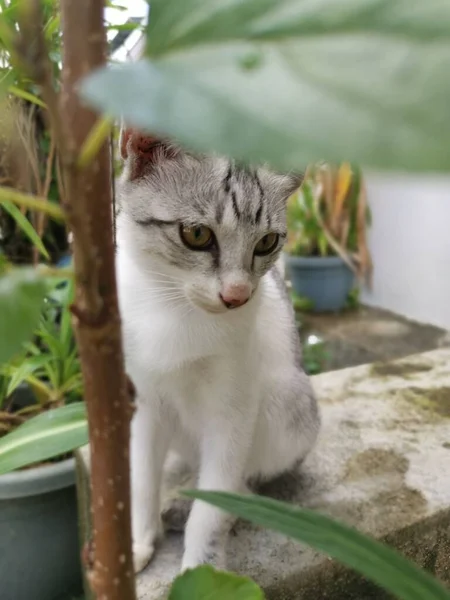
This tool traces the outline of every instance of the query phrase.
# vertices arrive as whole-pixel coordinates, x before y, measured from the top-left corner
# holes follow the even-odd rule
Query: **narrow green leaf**
[[[5,363],[21,349],[22,344],[30,339],[39,321],[42,304],[46,290],[45,282],[34,269],[26,268],[20,268],[8,272],[0,277],[0,364]]]
[[[69,405],[53,409],[39,415],[29,420],[15,430],[0,439],[0,475],[39,462],[57,457],[84,445],[88,442],[88,430],[85,403],[78,402]]]
[[[426,572],[420,569],[395,551],[355,530],[321,514],[267,498],[255,496],[242,496],[219,492],[188,491],[185,495],[205,501],[235,515],[267,528],[275,530],[325,553],[357,571],[402,600],[450,600],[450,594],[439,582]]]
[[[171,137],[196,150],[213,151],[254,162],[267,161],[280,169],[298,169],[317,160],[340,162],[345,159],[375,168],[429,171],[450,171],[450,155],[447,151],[450,116],[448,102],[450,92],[450,3],[444,0],[284,0],[152,0],[148,50],[151,60],[97,72],[85,81],[82,94],[95,107],[156,134]]]
[[[216,571],[210,566],[205,565],[192,570],[187,570],[183,574],[176,578],[171,588],[168,600],[264,600],[264,596],[262,591],[254,582],[247,578],[238,576],[230,573]]]
[[[5,371],[10,377],[7,390],[7,395],[10,396],[20,384],[27,380],[28,377],[47,364],[51,359],[51,357],[47,355],[40,355],[36,356],[31,356],[26,358],[22,361],[18,361],[18,364],[13,366],[6,366]]]
[[[46,108],[46,104],[38,97],[31,93],[16,86],[12,85],[8,87],[9,92],[19,98],[26,100],[43,108]]]
[[[30,222],[25,215],[23,215],[19,208],[11,202],[7,201],[4,201],[1,206],[8,212],[25,234],[36,247],[39,251],[46,259],[50,258],[48,253],[40,237]]]

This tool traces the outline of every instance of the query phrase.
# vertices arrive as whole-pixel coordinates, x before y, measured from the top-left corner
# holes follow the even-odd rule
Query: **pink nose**
[[[220,295],[223,302],[227,308],[235,308],[243,305],[249,300],[251,292],[251,287],[247,284],[231,284],[224,287]]]

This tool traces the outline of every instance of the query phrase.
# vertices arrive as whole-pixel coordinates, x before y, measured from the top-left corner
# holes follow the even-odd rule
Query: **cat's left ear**
[[[134,180],[150,173],[152,168],[165,161],[174,159],[181,154],[181,149],[169,141],[147,133],[143,133],[134,128],[126,127],[122,127],[120,134],[119,144],[121,156],[125,163],[129,165],[129,175],[130,179]]]
[[[280,176],[284,179],[284,183],[282,185],[283,189],[285,190],[286,198],[288,198],[298,190],[302,184],[304,179],[304,173],[297,173],[291,172],[291,173]]]
[[[302,183],[304,178],[304,174],[291,172],[287,174],[279,173],[263,169],[262,172],[258,170],[258,174],[265,185],[273,189],[277,195],[282,197],[286,200],[295,192],[298,190]]]

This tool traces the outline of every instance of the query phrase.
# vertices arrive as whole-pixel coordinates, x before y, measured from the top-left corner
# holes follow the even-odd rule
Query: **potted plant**
[[[287,212],[288,230],[288,237],[285,249],[285,256],[287,271],[295,292],[311,301],[312,310],[317,312],[338,311],[344,308],[349,294],[356,282],[365,279],[370,282],[372,263],[366,240],[366,230],[370,222],[370,213],[360,170],[357,166],[344,163],[338,167],[322,163],[309,168],[301,188],[289,199]]]
[[[38,328],[31,342],[25,345],[24,350],[0,368],[0,575],[2,600],[35,600],[66,599],[82,590],[77,513],[75,459],[70,455],[70,450],[87,442],[87,429],[84,405],[81,401],[83,394],[80,367],[72,328],[69,307],[73,286],[66,283],[53,285],[45,299]]]

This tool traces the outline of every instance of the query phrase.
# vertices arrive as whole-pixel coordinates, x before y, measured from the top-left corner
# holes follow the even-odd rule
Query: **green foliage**
[[[44,280],[34,269],[22,268],[8,271],[0,275],[0,364],[5,363],[11,359],[16,353],[20,351],[23,344],[30,339],[39,321],[42,305],[46,291],[46,286]]]
[[[309,180],[305,180],[302,185],[301,189],[289,199],[287,214],[287,221],[289,236],[285,249],[290,254],[297,256],[327,256],[329,252],[333,253],[333,250],[329,247],[326,235],[317,215],[317,211],[313,189],[313,183]]]
[[[234,574],[216,571],[211,566],[202,566],[193,570],[189,570],[185,572],[176,579],[173,584],[169,595],[168,600],[209,600],[213,598],[216,600],[264,600],[264,595],[258,586],[248,578],[240,577]]]
[[[73,282],[59,279],[45,282],[46,295],[41,305],[39,322],[30,339],[24,342],[22,350],[7,363],[1,367],[0,371],[7,382],[3,402],[23,383],[28,384],[33,390],[36,397],[42,404],[68,402],[81,400],[83,393],[81,370],[71,322],[70,304],[73,296]],[[0,395],[0,409],[3,403]]]
[[[6,210],[15,221],[20,228],[44,257],[49,259],[49,255],[41,239],[32,225],[25,215],[23,215],[19,208],[12,203],[3,201],[1,204],[2,208]]]
[[[450,600],[450,594],[438,581],[393,550],[353,529],[318,513],[267,498],[255,496],[242,496],[220,492],[210,492],[196,491],[184,493],[188,496],[199,499],[214,505],[234,515],[264,527],[275,530],[325,553],[357,571],[401,600]]]
[[[346,308],[350,310],[352,310],[357,309],[360,305],[360,290],[358,287],[354,287],[350,292],[347,299]]]
[[[88,442],[88,432],[86,410],[84,403],[75,403],[50,410],[31,418],[12,432],[0,439],[0,475],[22,468],[31,464],[49,460],[62,455],[84,445]]]
[[[370,167],[422,171],[447,171],[450,167],[448,147],[450,81],[447,75],[450,65],[450,4],[445,0],[398,0],[394,3],[383,0],[324,0],[318,3],[313,0],[239,0],[225,3],[221,0],[152,0],[147,52],[149,60],[98,72],[86,81],[83,90],[85,98],[96,107],[155,133],[170,136],[195,149],[218,152],[253,162],[264,160],[279,168],[297,169],[319,159],[337,162],[347,158]]]
[[[73,295],[73,283],[69,281],[54,287],[46,297],[39,325],[35,333],[34,340],[25,345],[26,356],[18,362],[18,366],[11,366],[8,372],[12,377],[25,375],[22,380],[29,383],[42,402],[65,403],[82,400],[83,391],[81,369],[71,321],[70,305]]]
[[[329,355],[326,347],[326,343],[321,339],[315,336],[307,336],[303,343],[303,365],[306,372],[310,375],[315,375],[320,373],[323,371],[325,363]]]
[[[66,280],[51,280],[47,282],[41,278],[40,282],[46,295],[41,303],[36,304],[39,323],[22,346],[22,350],[0,368],[0,473],[21,468],[30,464],[55,458],[80,446],[87,442],[87,424],[85,408],[80,401],[83,395],[83,386],[80,364],[71,323],[70,305],[73,295],[73,283]],[[31,392],[24,405],[16,399],[18,388],[25,384]],[[2,313],[0,326],[4,326]]]
[[[0,80],[7,80],[9,84],[19,91],[18,96],[22,98],[24,93],[29,94],[40,100],[40,92],[38,88],[31,80],[14,58],[14,51],[13,34],[18,30],[18,23],[19,13],[24,4],[22,0],[7,0],[2,3],[0,14]],[[44,31],[55,81],[59,81],[61,57],[61,38],[59,8],[59,3],[55,0],[45,0],[41,3],[43,13]]]
[[[290,294],[292,303],[295,311],[308,311],[313,309],[313,302],[309,299],[305,297],[300,295],[296,292],[294,290],[290,290]]]

